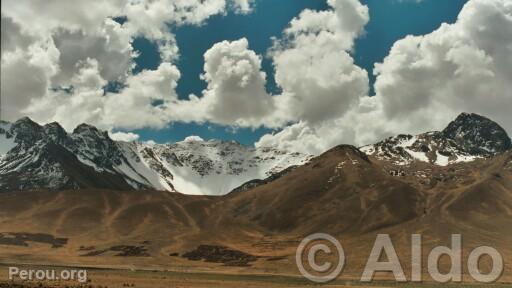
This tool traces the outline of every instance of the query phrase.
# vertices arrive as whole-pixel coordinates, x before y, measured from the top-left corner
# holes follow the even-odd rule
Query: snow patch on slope
[[[380,160],[390,161],[397,165],[409,165],[415,162],[423,162],[441,166],[446,166],[452,164],[463,162],[469,162],[474,161],[483,157],[483,155],[472,155],[458,146],[453,139],[448,138],[437,132],[430,132],[414,136],[410,135],[400,135],[388,138],[376,144],[361,147],[360,150],[367,155],[371,155]]]
[[[125,143],[118,143],[122,151],[128,162],[129,163],[124,163],[114,168],[120,173],[124,175],[128,179],[134,180],[139,183],[142,183],[157,190],[162,190],[173,191],[173,189],[161,178],[164,178],[150,167],[150,163],[142,161],[142,157],[141,150],[148,146],[145,144],[129,143],[123,142]],[[136,188],[140,188],[132,181],[130,184]]]
[[[436,159],[435,164],[441,166],[446,166],[450,164],[449,157],[442,155],[438,152],[436,152]]]
[[[194,195],[224,195],[246,182],[257,179],[263,179],[290,167],[304,164],[312,157],[298,153],[291,153],[272,148],[253,148],[244,146],[238,143],[214,140],[206,141],[188,140],[171,144],[126,143],[117,142],[127,163],[115,166],[115,171],[134,183],[141,183],[154,189]]]

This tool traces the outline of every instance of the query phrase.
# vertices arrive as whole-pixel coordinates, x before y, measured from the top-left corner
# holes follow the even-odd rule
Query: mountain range
[[[186,194],[209,195],[224,195],[234,190],[243,190],[274,179],[298,166],[308,163],[314,156],[267,147],[257,148],[247,147],[235,142],[190,140],[169,144],[152,144],[137,142],[122,142],[112,140],[107,133],[87,124],[80,125],[69,134],[57,122],[42,126],[27,118],[23,118],[13,123],[0,122],[0,191],[47,189],[53,190],[95,188],[123,190],[162,190]],[[399,165],[406,166],[419,162],[428,163],[439,166],[488,158],[512,148],[510,139],[504,129],[492,121],[479,115],[463,113],[441,132],[430,132],[418,135],[400,135],[386,139],[378,143],[359,148],[367,155]]]
[[[57,122],[41,126],[26,117],[13,123],[0,122],[0,191],[27,190],[42,188],[53,190],[95,188],[126,190],[162,190],[187,194],[224,195],[247,181],[269,177],[288,168],[306,163],[312,156],[270,148],[253,148],[244,146],[238,143],[214,140],[208,141],[191,140],[169,144],[152,144],[137,142],[116,142],[109,137],[108,133],[86,124],[79,125],[72,133],[67,133]]]
[[[156,145],[112,141],[107,134],[90,126],[82,125],[69,134],[55,124],[40,126],[26,118],[13,123],[2,123],[2,158],[0,166],[0,262],[45,263],[117,267],[125,267],[129,256],[130,267],[160,270],[246,274],[298,275],[294,252],[304,236],[320,232],[327,233],[341,240],[349,261],[343,277],[359,277],[377,234],[390,234],[405,271],[410,271],[410,234],[423,234],[425,260],[432,247],[450,244],[452,234],[463,234],[465,260],[472,249],[484,245],[496,248],[507,262],[512,258],[512,154],[510,138],[500,126],[487,118],[473,114],[461,114],[442,131],[415,135],[398,135],[361,148],[348,145],[339,145],[315,157],[267,148],[248,148],[232,142],[206,141]],[[191,171],[195,173],[189,180],[202,179],[197,188],[215,186],[203,194],[229,194],[222,196],[186,195],[178,179]],[[234,179],[236,173],[244,178],[225,186],[216,186],[223,179]],[[501,281],[512,284],[512,273],[507,265]],[[451,266],[443,257],[440,263],[442,272]],[[235,160],[243,164],[226,164],[223,159]],[[484,262],[479,268],[489,270],[490,262]],[[151,183],[162,184],[152,189]],[[183,192],[170,194],[167,190]]]

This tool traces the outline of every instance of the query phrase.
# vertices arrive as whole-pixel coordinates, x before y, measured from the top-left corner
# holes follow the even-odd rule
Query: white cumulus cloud
[[[263,136],[256,146],[273,146],[310,153],[319,153],[337,144],[346,143],[360,145],[367,144],[396,133],[413,133],[442,128],[460,112],[479,113],[496,120],[512,133],[512,115],[509,111],[512,95],[512,4],[510,0],[468,0],[454,24],[445,24],[427,35],[409,36],[396,42],[383,62],[374,65],[376,97],[368,97],[369,84],[367,72],[355,64],[353,57],[355,40],[363,35],[370,16],[369,9],[358,0],[328,0],[330,9],[323,11],[305,10],[292,20],[281,37],[276,38],[268,54],[274,65],[276,82],[282,92],[271,96],[265,89],[267,76],[262,70],[262,57],[251,50],[247,39],[218,42],[204,54],[204,72],[201,77],[207,84],[205,91],[186,100],[179,100],[175,90],[181,74],[174,63],[179,59],[179,48],[169,26],[200,25],[213,15],[226,14],[229,8],[239,13],[250,13],[256,1],[248,0],[230,0],[78,1],[50,0],[42,2],[23,0],[4,0],[2,4],[1,90],[2,102],[2,117],[13,120],[26,114],[41,122],[60,121],[67,130],[82,122],[87,122],[111,131],[115,129],[162,128],[173,122],[209,122],[236,127],[260,127],[283,128],[280,132]],[[136,75],[131,74],[135,54],[131,43],[135,37],[144,37],[158,44],[163,62],[154,70],[146,70]],[[104,92],[104,86],[111,81],[119,81],[122,87],[119,92]],[[121,25],[111,18],[124,15],[127,21]],[[124,133],[113,137],[132,139],[137,136]]]
[[[235,41],[226,41],[218,43],[205,53],[205,72],[202,77],[208,83],[208,87],[201,98],[194,98],[199,104],[195,108],[204,112],[204,120],[220,124],[247,127],[281,127],[289,123],[302,121],[313,123],[338,117],[357,105],[360,99],[368,94],[368,79],[367,72],[354,64],[354,60],[350,54],[355,38],[363,32],[364,25],[369,19],[367,7],[354,0],[328,1],[332,9],[325,11],[306,10],[293,20],[285,31],[282,39],[276,40],[270,52],[276,70],[276,81],[282,90],[281,95],[269,95],[265,90],[266,74],[260,70],[262,58],[248,48],[249,44],[245,38]]]
[[[2,45],[1,49],[2,77],[2,117],[11,120],[27,115],[40,122],[62,121],[65,127],[69,127],[83,121],[108,129],[113,128],[162,127],[175,119],[184,120],[190,118],[178,109],[171,109],[172,102],[177,103],[174,90],[180,75],[174,64],[180,53],[171,28],[182,25],[200,25],[211,16],[224,14],[233,9],[238,13],[250,13],[253,3],[249,0],[142,0],[138,1],[110,0],[75,1],[51,0],[41,2],[24,0],[4,0],[2,4]],[[144,37],[158,45],[163,63],[154,71],[145,71],[137,75],[131,73],[136,54],[131,44],[135,37]],[[119,81],[124,88],[121,92],[104,94],[103,87],[108,81]],[[88,75],[90,81],[95,78],[96,82],[84,82],[83,76],[91,71],[98,75]],[[121,24],[114,21],[113,17],[126,17],[125,23]],[[188,105],[182,102],[180,108]],[[191,120],[199,120],[194,116]],[[178,111],[175,115],[171,110]]]
[[[248,49],[248,42],[245,38],[237,41],[217,43],[205,53],[204,73],[202,77],[209,85],[204,92],[199,105],[205,112],[208,120],[222,124],[242,126],[258,126],[264,122],[264,118],[275,112],[274,101],[265,89],[266,75],[261,70],[261,58],[253,51]]]
[[[191,136],[186,137],[183,141],[186,142],[202,142],[205,140],[199,136],[193,135]]]
[[[137,141],[140,137],[139,135],[134,133],[128,132],[109,132],[109,134],[110,138],[116,141],[120,141],[129,142]]]
[[[512,2],[504,0],[471,0],[463,7],[455,24],[444,24],[434,32],[423,36],[410,36],[396,42],[383,63],[376,65],[377,81],[375,87],[379,99],[383,104],[383,108],[387,119],[394,122],[406,122],[403,128],[409,131],[416,132],[426,129],[440,128],[461,112],[473,112],[488,116],[504,125],[508,131],[512,133],[512,117],[510,113],[512,73]]]
[[[255,145],[260,146],[275,146],[312,153],[320,153],[333,146],[342,143],[361,145],[372,143],[390,135],[401,133],[417,133],[435,129],[441,129],[462,112],[480,113],[497,121],[510,133],[512,133],[512,116],[509,111],[512,100],[512,26],[512,2],[505,0],[470,0],[463,8],[454,24],[444,24],[438,29],[429,34],[420,36],[409,36],[396,42],[383,63],[376,64],[375,71],[377,77],[375,97],[366,97],[346,113],[315,123],[300,122],[292,125],[273,135],[266,135]]]

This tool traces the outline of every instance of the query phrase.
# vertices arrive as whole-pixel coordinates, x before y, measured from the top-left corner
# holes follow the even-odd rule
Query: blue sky
[[[279,37],[290,21],[306,8],[318,10],[328,9],[325,0],[256,0],[256,7],[252,13],[247,15],[232,14],[211,17],[203,26],[184,26],[173,29],[180,49],[180,58],[178,64],[182,76],[177,89],[178,96],[185,100],[191,94],[200,95],[206,84],[199,77],[203,70],[203,54],[216,43],[225,40],[236,40],[244,37],[248,39],[252,50],[261,55],[265,55],[272,42],[271,37]],[[436,29],[442,22],[453,23],[466,0],[423,0],[419,2],[415,0],[362,0],[370,8],[370,21],[366,27],[366,34],[357,41],[353,56],[357,64],[369,72],[372,87],[374,79],[372,71],[374,63],[381,62],[388,53],[394,42],[409,34],[416,35],[426,34]],[[184,124],[176,123],[162,130],[144,129],[135,131],[144,140],[153,140],[160,143],[179,141],[190,135],[197,135],[205,139],[214,139],[235,140],[244,144],[251,145],[263,135],[272,131],[268,129],[234,129],[211,124]],[[141,54],[136,60],[135,74],[144,69],[155,69],[160,64],[160,57],[155,44],[143,39],[136,39],[132,45]],[[277,94],[278,90],[273,79],[273,69],[271,61],[264,57],[263,68],[268,77],[267,90]]]

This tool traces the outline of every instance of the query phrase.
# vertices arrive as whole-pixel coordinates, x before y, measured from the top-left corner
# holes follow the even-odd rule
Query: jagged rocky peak
[[[73,130],[72,134],[77,135],[82,135],[94,137],[103,138],[109,138],[108,133],[109,132],[99,130],[99,129],[94,126],[87,124],[83,123],[79,125]]]
[[[123,161],[123,153],[120,149],[118,143],[111,139],[107,131],[103,131],[91,125],[85,124],[81,124],[75,128],[71,135],[74,143],[74,152],[81,158],[89,159],[99,167],[106,167],[110,168],[117,165],[121,165]]]
[[[47,134],[53,134],[62,135],[67,134],[63,127],[58,123],[56,122],[52,122],[43,126],[44,129]]]
[[[66,131],[64,129],[60,124],[56,122],[52,122],[43,126],[44,131],[47,136],[53,141],[59,143],[67,141],[68,135]]]
[[[32,120],[28,117],[23,117],[12,124],[10,128],[10,133],[16,136],[16,142],[20,142],[28,145],[32,145],[44,137],[44,132],[43,127],[38,124]]]
[[[103,131],[91,125],[87,124],[81,124],[73,130],[71,135],[76,145],[83,147],[87,147],[94,150],[99,154],[104,155],[109,155],[115,151],[113,150],[117,150],[117,146],[113,140],[109,136],[107,131]]]
[[[29,117],[25,116],[26,117],[23,117],[14,122],[14,124],[18,126],[21,125],[26,125],[34,127],[40,127],[40,125],[35,122]]]
[[[340,155],[350,157],[352,160],[361,159],[367,162],[371,162],[366,153],[365,153],[356,147],[351,145],[339,145],[335,147],[334,147],[322,154],[323,156],[328,155]],[[351,158],[354,157],[353,159]]]
[[[25,117],[21,118],[15,122],[13,124],[11,128],[15,130],[30,132],[36,131],[40,131],[42,128],[41,126],[28,117]]]
[[[481,154],[492,154],[501,153],[512,148],[511,139],[505,130],[497,123],[485,117],[472,113],[462,113],[453,121],[442,132],[444,136],[452,139],[465,150],[474,155]]]
[[[436,131],[420,134],[415,136],[411,135],[400,135],[391,137],[376,144],[362,147],[361,150],[367,154],[375,156],[377,159],[389,161],[401,165],[406,165],[416,162],[425,162],[442,166],[462,162],[470,162],[477,159],[489,157],[511,149],[510,139],[505,130],[496,123],[480,115],[474,114],[463,113],[450,123],[447,128],[440,132]]]

